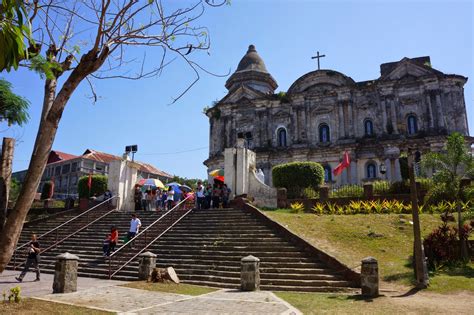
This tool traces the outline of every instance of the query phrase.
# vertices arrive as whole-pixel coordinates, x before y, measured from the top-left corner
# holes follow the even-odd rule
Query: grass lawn
[[[219,290],[213,288],[202,286],[192,285],[188,284],[162,283],[155,283],[143,281],[139,281],[135,282],[131,282],[122,286],[133,288],[152,291],[157,291],[170,293],[181,294],[187,295],[196,296],[216,291]]]
[[[413,231],[410,222],[412,216],[393,214],[325,215],[319,216],[309,213],[295,214],[285,209],[264,212],[269,216],[305,239],[312,244],[335,257],[350,267],[357,266],[364,257],[372,256],[378,259],[381,279],[387,281],[393,281],[407,285],[411,284],[413,280],[413,272],[409,265],[409,258],[412,254],[413,238]],[[465,290],[474,291],[473,269],[474,264],[470,263],[465,269],[454,271],[440,272],[432,275],[431,281],[433,285],[428,289],[437,292],[442,292],[446,290]],[[420,214],[422,238],[442,223],[438,214]]]
[[[85,314],[92,315],[113,314],[113,313],[75,306],[39,300],[32,298],[25,298],[19,303],[10,303],[0,302],[0,314],[45,314],[51,315],[62,314],[80,315]]]
[[[432,303],[433,299],[440,298],[436,296],[412,297],[405,298],[389,297],[383,296],[373,299],[366,300],[359,296],[342,295],[334,294],[302,293],[290,292],[279,292],[275,295],[285,300],[297,308],[306,315],[311,314],[349,314],[353,315],[360,314],[425,314],[469,314],[469,309],[471,306],[466,305],[466,301],[459,302],[465,305],[461,305],[454,309],[453,305],[447,305]]]

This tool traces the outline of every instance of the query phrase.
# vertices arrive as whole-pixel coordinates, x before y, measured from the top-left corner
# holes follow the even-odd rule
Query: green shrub
[[[374,195],[385,195],[389,193],[390,193],[391,184],[388,181],[382,180],[378,181],[376,181],[372,183],[373,187],[373,191]]]
[[[463,196],[465,200],[470,201],[474,201],[474,185],[472,184],[463,189]]]
[[[410,192],[410,184],[408,180],[403,180],[405,181],[399,181],[391,183],[390,186],[389,193],[392,194],[409,194]]]
[[[272,171],[273,183],[275,187],[285,187],[290,194],[294,191],[298,192],[301,197],[305,189],[310,188],[316,191],[323,182],[324,176],[324,169],[319,163],[313,162],[291,162],[273,167]]]
[[[78,182],[78,190],[79,198],[87,198],[96,195],[98,196],[103,194],[107,189],[107,176],[101,175],[92,175],[92,183],[91,188],[89,193],[89,189],[88,184],[89,176],[87,175],[80,178]]]
[[[432,188],[434,184],[433,185],[433,180],[430,178],[418,178],[417,177],[416,182],[420,183],[420,186],[421,190],[428,191]]]
[[[41,200],[49,199],[51,190],[52,185],[53,185],[51,181],[47,181],[49,182],[45,182],[42,188],[41,195]]]
[[[438,204],[442,202],[443,201],[453,201],[455,200],[454,196],[453,196],[447,192],[446,185],[441,183],[439,184],[434,184],[431,188],[427,193],[423,201],[427,204]]]
[[[363,197],[364,191],[363,187],[362,187],[358,185],[345,185],[333,190],[330,194],[331,199],[332,198],[349,197],[358,198]]]

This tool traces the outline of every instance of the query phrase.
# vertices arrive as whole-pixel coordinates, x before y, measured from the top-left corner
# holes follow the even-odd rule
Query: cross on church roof
[[[326,55],[321,55],[320,56],[319,51],[317,51],[317,55],[310,58],[313,59],[317,59],[318,69],[319,71],[320,69],[320,58],[326,57],[324,56]]]

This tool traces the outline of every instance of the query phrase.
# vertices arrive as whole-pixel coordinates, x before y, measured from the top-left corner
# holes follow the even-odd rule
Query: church
[[[377,180],[401,181],[400,157],[410,149],[418,154],[430,151],[438,151],[443,148],[447,135],[455,131],[469,136],[464,90],[467,77],[455,74],[446,74],[432,67],[430,57],[404,58],[399,61],[380,64],[380,76],[373,80],[356,82],[350,77],[337,71],[320,69],[310,72],[296,79],[287,92],[276,93],[277,81],[269,72],[254,45],[250,45],[247,52],[240,61],[236,70],[226,81],[227,95],[206,111],[210,124],[210,137],[209,158],[204,162],[209,171],[224,167],[224,149],[236,146],[238,139],[243,139],[247,147],[256,152],[257,168],[262,170],[266,184],[272,185],[272,168],[278,164],[296,161],[316,161],[324,167],[326,182],[334,185],[357,184]],[[333,170],[341,161],[345,152],[350,156],[350,165],[338,176],[333,176]]]

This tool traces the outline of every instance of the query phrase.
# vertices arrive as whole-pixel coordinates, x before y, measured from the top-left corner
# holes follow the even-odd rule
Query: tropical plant
[[[293,213],[300,213],[304,211],[304,207],[305,208],[303,203],[297,202],[295,202],[291,204],[290,207]]]
[[[11,83],[5,80],[0,78],[0,121],[6,121],[9,125],[16,124],[21,126],[27,122],[29,118],[28,112],[27,112],[29,105],[29,101],[19,96],[12,92],[11,87]]]
[[[12,67],[16,70],[19,66],[21,60],[28,58],[29,53],[37,47],[31,37],[31,27],[28,18],[27,5],[27,1],[9,0],[2,0],[0,3],[0,45],[1,49],[0,60],[0,72],[4,70],[10,71]],[[26,39],[29,42],[30,52],[25,43]]]
[[[324,214],[325,206],[323,203],[316,203],[312,208],[313,211],[318,215],[322,215]]]
[[[460,201],[462,197],[461,179],[466,176],[471,178],[474,173],[474,162],[464,138],[460,133],[455,132],[448,136],[444,152],[431,152],[423,156],[422,161],[422,166],[426,169],[434,169],[433,181],[435,185],[430,191],[435,189],[439,192],[441,188],[456,201]],[[458,215],[458,230],[462,230],[462,223],[461,204],[459,202],[456,206]],[[467,256],[467,244],[460,238],[463,258]]]

